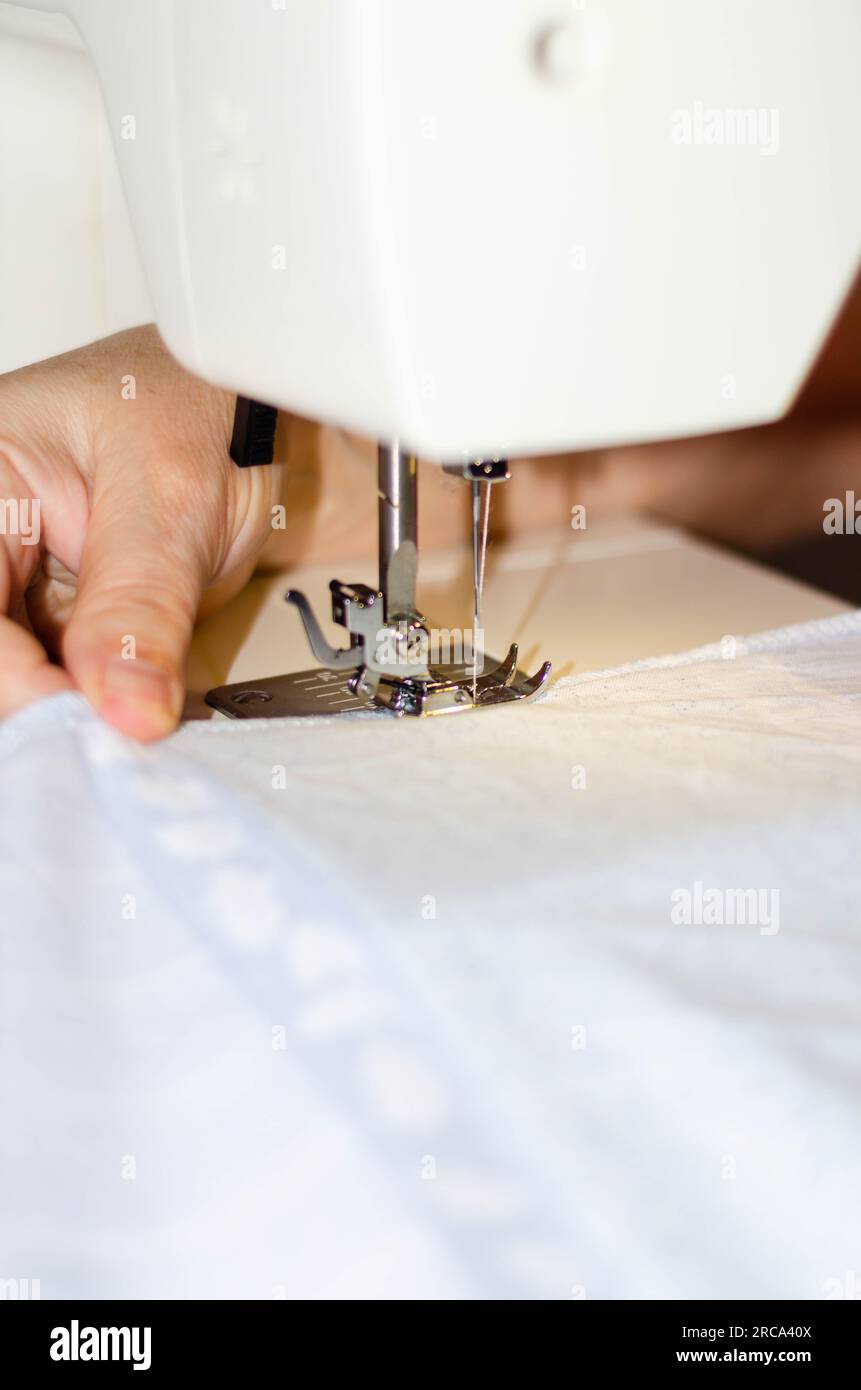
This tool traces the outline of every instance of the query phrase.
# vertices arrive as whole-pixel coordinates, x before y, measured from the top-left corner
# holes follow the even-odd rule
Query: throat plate
[[[218,687],[207,694],[206,703],[218,712],[236,719],[268,719],[290,717],[317,717],[368,711],[376,713],[424,715],[460,713],[531,698],[543,688],[550,671],[548,663],[532,678],[516,667],[517,648],[513,647],[501,665],[488,657],[484,662],[490,669],[473,683],[471,665],[436,667],[432,674],[444,689],[436,696],[431,691],[425,700],[412,701],[409,682],[382,682],[381,689],[395,697],[391,703],[382,704],[372,697],[354,693],[350,683],[356,673],[317,669]]]

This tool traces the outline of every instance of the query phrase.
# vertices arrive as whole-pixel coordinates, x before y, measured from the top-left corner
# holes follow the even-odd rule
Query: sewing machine
[[[855,273],[861,236],[861,187],[853,175],[861,101],[857,79],[861,2],[830,0],[826,25],[817,0],[723,0],[705,6],[682,0],[355,0],[30,0],[30,8],[64,11],[78,26],[99,72],[113,140],[159,327],[170,349],[191,371],[239,394],[233,457],[249,464],[268,458],[275,408],[285,408],[380,439],[380,565],[374,585],[331,583],[332,615],[350,635],[347,648],[332,648],[303,595],[291,591],[319,670],[215,689],[209,703],[238,718],[382,705],[396,713],[458,712],[531,697],[548,678],[546,665],[530,678],[518,670],[515,647],[498,666],[481,652],[480,598],[489,501],[515,456],[705,433],[774,420],[789,407]],[[438,633],[416,609],[418,456],[444,462],[473,490],[474,629],[453,662],[430,650]]]

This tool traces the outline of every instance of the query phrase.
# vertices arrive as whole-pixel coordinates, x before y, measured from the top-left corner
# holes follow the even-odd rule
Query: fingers
[[[36,700],[74,688],[66,672],[51,664],[44,649],[30,632],[6,616],[0,616],[0,719],[7,717]],[[7,547],[0,547],[0,610],[5,611],[14,600],[11,563]]]
[[[160,738],[175,729],[183,706],[185,665],[195,617],[210,570],[195,518],[198,510],[192,498],[165,487],[172,474],[159,463],[128,457],[96,489],[78,585],[78,598],[62,642],[63,660],[69,672],[99,713],[119,731],[144,741]]]
[[[45,499],[46,532],[39,575],[12,572],[8,604],[15,608],[27,589],[27,609],[35,628],[97,710],[119,730],[143,740],[158,738],[175,728],[183,704],[185,665],[193,626],[205,588],[214,602],[232,594],[248,573],[271,528],[272,507],[278,496],[279,469],[235,470],[227,455],[234,398],[195,380],[173,361],[153,329],[123,334],[6,382],[2,411],[9,435],[28,439],[45,412],[42,396],[65,401],[30,459],[29,492]],[[35,662],[34,648],[25,643],[25,659]],[[45,372],[58,375],[46,392]]]

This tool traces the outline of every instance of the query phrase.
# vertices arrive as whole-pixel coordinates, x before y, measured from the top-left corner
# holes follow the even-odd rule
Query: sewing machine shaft
[[[388,622],[411,621],[417,618],[416,595],[418,557],[418,499],[417,460],[396,442],[388,445],[380,444],[378,453],[379,531],[379,589],[385,598],[385,617]]]

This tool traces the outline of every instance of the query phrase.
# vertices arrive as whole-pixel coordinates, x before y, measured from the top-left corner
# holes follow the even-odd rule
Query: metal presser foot
[[[551,670],[548,662],[531,678],[517,668],[517,647],[513,644],[503,662],[495,662],[480,652],[480,604],[483,581],[490,485],[510,476],[503,460],[481,461],[450,469],[473,485],[475,624],[467,642],[456,630],[431,628],[415,607],[417,567],[417,462],[396,444],[379,449],[379,588],[331,581],[333,620],[345,628],[351,641],[347,648],[333,648],[326,639],[304,594],[290,590],[284,597],[297,608],[319,669],[220,687],[207,693],[206,704],[230,717],[243,719],[325,715],[369,709],[385,709],[396,715],[423,716],[463,712],[529,699],[542,690]]]

